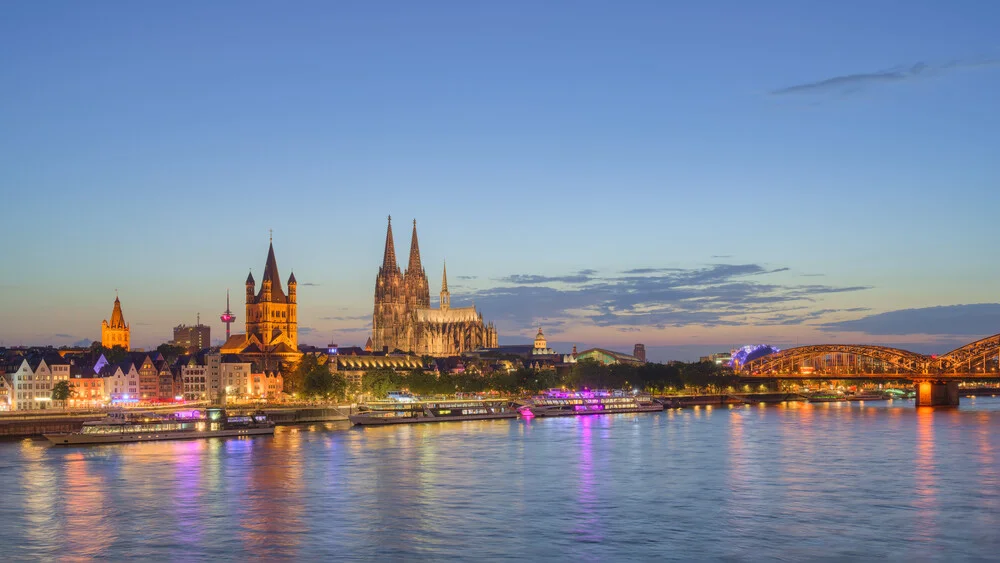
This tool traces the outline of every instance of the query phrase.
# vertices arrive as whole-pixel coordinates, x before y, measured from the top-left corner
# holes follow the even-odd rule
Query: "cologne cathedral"
[[[378,351],[387,347],[390,352],[396,350],[438,357],[454,356],[478,348],[497,348],[497,333],[493,323],[485,324],[482,315],[473,307],[451,308],[445,267],[443,274],[439,308],[431,308],[427,276],[421,264],[415,221],[413,227],[408,266],[405,272],[401,272],[396,259],[390,216],[386,238],[384,256],[376,281],[372,331],[373,348]]]

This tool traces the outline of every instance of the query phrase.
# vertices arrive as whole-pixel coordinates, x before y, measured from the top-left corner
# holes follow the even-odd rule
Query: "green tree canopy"
[[[68,381],[63,380],[55,383],[52,388],[51,399],[54,401],[66,401],[73,393]]]
[[[404,383],[403,378],[390,368],[377,368],[365,372],[362,381],[362,388],[363,392],[370,394],[377,398],[385,398],[389,391],[400,389]]]
[[[186,349],[180,346],[175,345],[168,342],[162,344],[157,347],[157,352],[161,354],[167,362],[172,363],[180,356],[186,352]]]

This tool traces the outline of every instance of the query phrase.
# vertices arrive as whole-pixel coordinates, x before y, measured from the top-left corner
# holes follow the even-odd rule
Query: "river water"
[[[218,559],[305,560],[530,559],[604,561],[649,560],[996,560],[1000,555],[1000,398],[963,399],[958,410],[916,410],[911,401],[687,409],[650,414],[448,423],[353,429],[344,424],[279,428],[274,437],[57,448],[32,440],[0,443],[0,560],[84,560],[92,558],[197,561]]]

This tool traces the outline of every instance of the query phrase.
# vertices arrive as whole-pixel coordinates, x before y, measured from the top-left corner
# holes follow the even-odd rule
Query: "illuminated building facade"
[[[70,379],[70,363],[57,354],[33,354],[25,355],[13,354],[3,359],[3,377],[7,391],[8,411],[37,410],[63,406],[62,402],[52,401],[52,388],[56,382]]]
[[[482,315],[473,307],[451,307],[446,268],[443,271],[439,308],[430,308],[429,284],[421,262],[415,220],[413,226],[408,267],[405,273],[401,272],[397,262],[390,218],[387,230],[383,262],[376,279],[373,319],[372,346],[374,350],[402,351],[438,357],[452,356],[480,348],[492,348],[497,346],[497,333],[493,323],[485,324]]]
[[[134,362],[126,361],[115,364],[109,364],[103,367],[100,374],[104,381],[104,395],[114,403],[125,403],[138,402],[140,386],[139,373]]]
[[[644,344],[638,343],[634,345],[633,356],[637,358],[642,362],[646,362],[646,352]]]
[[[102,345],[106,348],[111,348],[118,346],[125,348],[126,350],[130,349],[130,327],[124,320],[121,306],[119,298],[116,297],[110,322],[107,320],[102,321],[101,332],[101,339]]]
[[[541,326],[539,328],[535,338],[531,354],[534,356],[545,355],[553,355],[557,353],[552,349],[547,346],[547,341],[544,335]]]
[[[7,380],[3,375],[0,375],[0,411],[6,411],[10,410],[10,399],[11,395],[10,390],[10,385]]]
[[[237,354],[246,359],[267,364],[280,361],[295,362],[303,355],[298,350],[297,327],[297,282],[293,272],[289,277],[287,283],[288,290],[286,294],[282,287],[272,243],[270,244],[259,291],[251,271],[246,280],[246,299],[245,334],[232,335],[221,348],[221,354]]]
[[[283,393],[283,378],[280,372],[272,371],[267,372],[257,373],[251,374],[251,395],[256,398],[262,398],[271,400],[280,398]]]
[[[576,357],[577,361],[593,360],[607,365],[618,364],[626,364],[637,365],[645,363],[635,356],[610,350],[599,348],[592,348],[578,353]]]
[[[699,362],[707,362],[722,366],[729,366],[732,359],[732,352],[721,352],[719,353],[715,353],[708,356],[703,356],[699,358]]]
[[[203,364],[199,364],[193,356],[184,359],[177,364],[177,376],[181,383],[181,395],[185,401],[206,401],[210,399],[210,389],[208,367]]]
[[[104,392],[104,379],[97,374],[91,373],[89,374],[74,375],[68,380],[72,391],[71,397],[68,401],[70,407],[97,407],[101,406],[107,401]]]
[[[173,344],[182,348],[189,354],[198,352],[211,346],[211,338],[210,327],[206,325],[201,325],[200,318],[196,325],[190,326],[182,324],[173,328]]]

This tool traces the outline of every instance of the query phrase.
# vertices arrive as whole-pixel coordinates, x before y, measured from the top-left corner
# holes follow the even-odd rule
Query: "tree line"
[[[701,392],[718,392],[737,385],[740,378],[727,368],[709,362],[635,365],[621,364],[608,365],[588,359],[558,371],[551,368],[533,369],[526,367],[510,370],[480,370],[479,365],[460,373],[442,373],[421,369],[404,372],[384,368],[365,371],[360,388],[351,388],[343,374],[330,371],[313,356],[304,356],[295,368],[285,373],[285,392],[296,396],[329,399],[348,399],[362,394],[370,398],[385,398],[389,391],[406,390],[421,396],[492,392],[512,395],[537,393],[547,389],[563,387],[577,389],[587,388],[636,389],[654,393]]]

